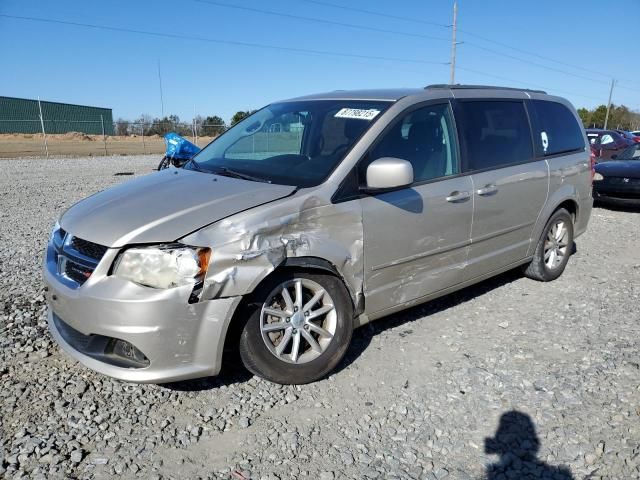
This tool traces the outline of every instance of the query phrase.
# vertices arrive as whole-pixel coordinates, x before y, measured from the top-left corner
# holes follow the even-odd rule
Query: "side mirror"
[[[618,158],[618,156],[619,155],[615,154],[611,156],[611,159],[614,160]]]
[[[402,159],[390,157],[383,157],[372,162],[368,167],[366,173],[366,189],[374,191],[377,190],[386,190],[405,187],[413,183],[414,177],[413,168],[410,162]]]

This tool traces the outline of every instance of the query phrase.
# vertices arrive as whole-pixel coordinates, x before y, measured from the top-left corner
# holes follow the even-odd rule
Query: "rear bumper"
[[[142,383],[162,383],[218,374],[221,366],[224,342],[228,326],[241,297],[233,297],[188,304],[189,289],[178,288],[165,290],[150,289],[110,276],[95,278],[78,288],[72,289],[59,280],[57,276],[45,268],[44,273],[47,291],[49,329],[56,342],[72,357],[95,371],[121,380]],[[127,342],[146,360],[140,363],[136,358],[114,352],[114,344],[123,345],[116,340]]]

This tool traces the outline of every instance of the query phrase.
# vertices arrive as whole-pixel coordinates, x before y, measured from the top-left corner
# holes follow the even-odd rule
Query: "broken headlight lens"
[[[171,244],[146,247],[135,247],[127,249],[119,256],[114,269],[114,274],[120,278],[124,278],[144,286],[161,289],[172,288],[187,285],[192,285],[204,279],[208,266],[211,252],[209,248],[190,247],[179,244]]]

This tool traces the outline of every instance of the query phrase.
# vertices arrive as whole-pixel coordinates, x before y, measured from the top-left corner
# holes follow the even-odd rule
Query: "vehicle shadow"
[[[221,370],[217,376],[205,377],[175,382],[161,384],[158,386],[174,391],[193,392],[217,389],[224,386],[228,386],[243,383],[251,379],[253,375],[243,367],[238,350],[233,351],[225,352]]]
[[[343,360],[334,371],[334,374],[348,367],[366,350],[374,337],[383,332],[404,325],[408,325],[416,321],[466,302],[493,290],[513,282],[523,277],[521,269],[517,268],[445,296],[415,306],[372,322],[354,331],[350,346]],[[404,336],[413,332],[409,330],[404,330],[398,334]]]
[[[385,331],[404,325],[410,324],[425,317],[448,309],[468,301],[524,277],[521,268],[516,268],[509,271],[445,296],[423,303],[381,319],[377,320],[354,331],[351,343],[344,358],[331,374],[336,374],[351,365],[368,347],[375,336]],[[213,377],[207,377],[164,384],[160,386],[175,391],[200,391],[214,389],[248,381],[253,376],[243,366],[237,349],[225,350],[220,375]],[[400,331],[399,335],[403,336],[411,333],[411,329]],[[573,253],[577,252],[575,242]]]
[[[485,453],[498,455],[500,460],[486,467],[486,480],[495,480],[509,478],[525,479],[530,478],[547,478],[557,480],[574,480],[569,468],[562,466],[552,466],[536,457],[540,448],[540,442],[536,433],[535,426],[530,416],[517,410],[513,410],[503,414],[500,419],[498,428],[493,438],[485,438]]]
[[[620,212],[631,213],[640,213],[640,200],[636,203],[621,203],[613,201],[606,201],[598,200],[594,202],[594,208],[596,208],[614,211]]]

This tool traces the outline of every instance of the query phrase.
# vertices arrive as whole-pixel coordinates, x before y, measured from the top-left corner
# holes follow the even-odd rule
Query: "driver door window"
[[[370,161],[385,157],[393,157],[407,160],[412,164],[414,172],[414,182],[418,183],[452,175],[459,173],[455,138],[452,123],[452,117],[448,103],[439,105],[432,105],[415,110],[402,116],[396,123],[379,141],[372,151],[370,157]]]
[[[241,138],[227,149],[225,153],[225,158],[255,160],[260,160],[278,155],[295,154],[300,154],[305,127],[305,122],[308,112],[297,112],[295,113],[288,113],[274,117],[262,125],[248,125],[247,130],[247,135]]]

